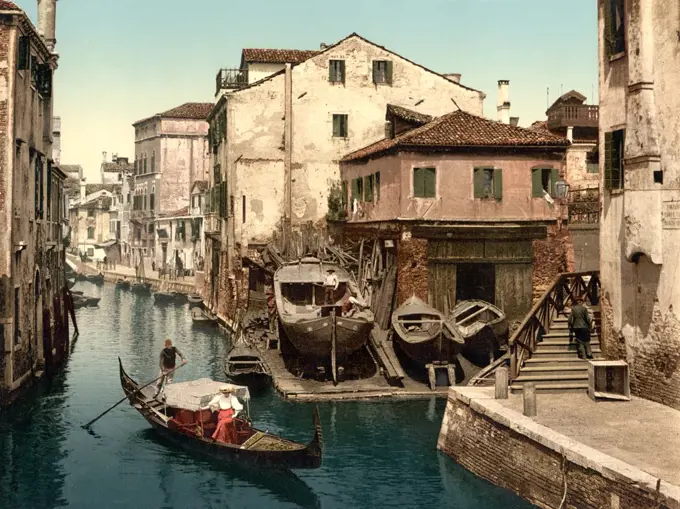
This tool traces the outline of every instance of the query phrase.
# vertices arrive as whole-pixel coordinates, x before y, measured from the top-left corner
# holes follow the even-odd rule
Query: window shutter
[[[532,169],[532,197],[537,198],[542,197],[544,194],[542,186],[542,171],[540,168]]]
[[[614,29],[613,22],[615,14],[615,0],[605,0],[603,3],[603,10],[602,10],[604,21],[604,35],[603,39],[605,55],[608,57],[613,54],[615,38],[614,35]]]
[[[373,83],[378,83],[378,63],[377,61],[373,61],[372,65]]]
[[[333,136],[336,137],[340,136],[340,134],[339,129],[340,119],[339,115],[333,115]]]
[[[365,200],[367,202],[373,202],[373,175],[371,175],[364,177]]]
[[[334,82],[335,80],[334,66],[334,62],[335,61],[331,60],[329,62],[329,80],[330,82]]]
[[[17,66],[19,70],[27,70],[29,67],[30,41],[30,38],[27,36],[19,36],[19,43],[18,64]]]
[[[413,197],[424,197],[424,179],[423,170],[420,168],[413,168]]]
[[[554,167],[551,171],[550,188],[549,192],[551,196],[555,197],[556,191],[556,184],[559,180],[559,169],[554,169]]]
[[[494,185],[494,198],[499,201],[502,200],[503,188],[502,173],[502,169],[494,169],[493,181]]]
[[[425,197],[432,198],[436,197],[436,168],[426,168],[425,171],[424,187]]]
[[[481,168],[475,168],[473,171],[473,178],[474,198],[484,198],[484,170]]]
[[[346,208],[348,200],[347,197],[348,188],[347,183],[346,181],[342,181],[341,186],[341,192],[342,194],[341,201],[343,208]]]
[[[612,151],[613,143],[613,132],[606,132],[604,138],[604,185],[605,189],[612,189],[612,181],[613,159],[613,149]]]
[[[363,180],[360,176],[358,179],[357,177],[357,184],[358,194],[357,199],[360,201],[364,201],[364,197]]]
[[[376,172],[375,177],[376,200],[376,201],[380,199],[380,172]]]
[[[387,61],[386,64],[386,83],[391,84],[392,84],[392,73],[393,65],[392,61]]]
[[[345,83],[345,61],[343,60],[341,61],[340,62],[340,82]]]

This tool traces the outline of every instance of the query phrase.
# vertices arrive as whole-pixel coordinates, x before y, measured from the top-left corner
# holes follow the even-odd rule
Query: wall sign
[[[663,229],[680,229],[680,201],[663,201],[662,204],[662,221]]]

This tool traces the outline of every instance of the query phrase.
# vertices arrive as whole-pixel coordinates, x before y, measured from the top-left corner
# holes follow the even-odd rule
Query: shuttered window
[[[151,173],[154,173],[155,171],[155,151],[152,152],[151,161]]]
[[[345,60],[329,60],[329,81],[332,83],[345,83]]]
[[[498,200],[502,200],[503,189],[502,174],[502,169],[488,168],[475,168],[473,171],[473,190],[474,198],[479,199],[488,199],[492,198]]]
[[[348,200],[347,196],[348,190],[348,185],[346,181],[342,181],[341,186],[342,197],[341,200],[342,205],[346,210]]]
[[[345,138],[348,137],[348,114],[333,114],[333,137],[341,137]]]
[[[536,198],[543,197],[545,192],[554,197],[555,195],[555,185],[559,179],[559,170],[552,168],[532,168],[532,196]]]
[[[608,57],[625,52],[625,17],[624,0],[605,0],[603,8],[604,26],[604,38],[605,52]]]
[[[26,70],[29,68],[30,54],[30,38],[27,36],[20,36],[18,44],[17,67],[18,70]]]
[[[373,62],[373,82],[376,84],[381,83],[388,84],[392,84],[392,62],[385,60],[378,60]]]
[[[605,189],[613,190],[616,189],[623,189],[623,170],[624,149],[625,137],[625,130],[619,130],[611,132],[605,133],[604,175],[604,183]]]
[[[413,168],[413,196],[416,198],[436,198],[436,168]]]
[[[364,201],[369,202],[373,202],[374,196],[374,175],[370,175],[365,177],[364,178],[364,186],[365,192]]]
[[[376,172],[375,177],[375,190],[376,200],[377,202],[380,198],[380,172]]]
[[[352,197],[351,195],[352,203],[355,199],[358,201],[363,201],[363,179],[360,177],[352,180]]]

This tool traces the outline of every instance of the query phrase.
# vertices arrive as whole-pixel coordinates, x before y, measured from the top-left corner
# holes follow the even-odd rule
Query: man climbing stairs
[[[575,339],[570,343],[569,339],[568,318],[571,308],[567,308],[560,315],[552,320],[548,331],[537,345],[536,350],[519,370],[519,376],[512,381],[510,388],[513,392],[521,392],[524,382],[535,382],[536,390],[544,392],[586,391],[588,386],[588,361],[579,359]],[[600,348],[600,314],[599,307],[587,306],[593,319],[594,329],[591,333],[591,346],[594,360],[603,359]]]

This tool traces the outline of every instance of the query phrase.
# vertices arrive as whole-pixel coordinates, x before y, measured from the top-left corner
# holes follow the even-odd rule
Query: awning
[[[99,244],[95,244],[94,247],[97,248],[107,248],[112,246],[117,243],[117,240],[116,239],[112,239],[105,242]]]

